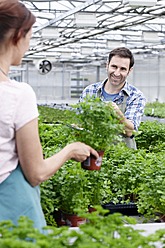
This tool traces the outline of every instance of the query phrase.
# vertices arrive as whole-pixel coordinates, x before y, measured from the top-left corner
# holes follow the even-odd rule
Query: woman
[[[42,227],[46,225],[45,219],[41,208],[40,197],[39,184],[52,176],[67,160],[72,159],[81,162],[87,158],[91,153],[98,158],[97,152],[93,149],[85,144],[78,142],[72,143],[63,148],[61,151],[49,158],[43,160],[43,155],[38,132],[38,112],[35,93],[29,85],[25,83],[20,83],[8,78],[9,69],[11,65],[15,66],[20,64],[22,58],[29,47],[29,43],[32,32],[32,27],[35,22],[35,17],[23,4],[15,0],[5,0],[0,2],[0,93],[1,102],[0,107],[0,221],[8,219],[12,220],[16,224],[21,215],[27,216],[34,221],[34,226],[42,230]]]

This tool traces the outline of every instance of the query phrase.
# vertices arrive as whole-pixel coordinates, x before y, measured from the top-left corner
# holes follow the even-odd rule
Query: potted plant
[[[61,167],[51,179],[50,185],[51,191],[55,192],[55,196],[56,201],[54,207],[54,211],[55,209],[54,215],[57,225],[66,225],[72,227],[78,226],[87,220],[81,218],[81,216],[77,216],[76,209],[80,209],[87,213],[88,207],[90,203],[91,193],[88,187],[88,181],[85,170],[82,170],[79,163],[75,161],[69,161]]]
[[[82,170],[80,163],[70,160],[63,165],[56,173],[53,177],[46,181],[41,184],[41,201],[47,223],[52,225],[56,225],[54,218],[58,225],[69,225],[71,226],[76,225],[69,222],[69,215],[76,215],[75,209],[79,208],[86,212],[88,211],[90,205],[91,206],[102,204],[105,197],[110,199],[111,196],[110,181],[106,179],[106,173],[101,171],[91,171],[89,174],[87,170]],[[62,134],[63,138],[65,131],[65,125],[51,125],[51,129],[49,124],[40,124],[40,129],[42,132],[42,137],[45,155],[45,157],[49,157],[49,155],[54,153],[58,151],[60,145],[64,145],[64,144],[60,144],[56,145],[56,139],[59,140],[58,136]],[[44,146],[44,142],[50,145],[47,147]],[[65,145],[66,144],[67,135],[65,133]],[[78,224],[85,220],[78,220]],[[54,142],[53,146],[52,138]],[[66,214],[70,214],[66,217]]]
[[[120,122],[120,120],[115,111],[111,103],[106,103],[101,101],[100,98],[94,97],[89,97],[87,96],[84,101],[77,104],[72,105],[72,111],[66,111],[65,114],[67,116],[66,131],[68,135],[72,141],[79,141],[83,142],[97,150],[100,155],[99,159],[94,162],[93,169],[99,170],[101,165],[103,155],[106,149],[113,143],[115,143],[121,140],[121,135],[124,131],[124,126]],[[94,158],[92,157],[85,161],[84,166],[86,169],[90,169],[89,164],[89,160],[93,161]]]
[[[110,203],[106,203],[105,207],[110,210],[116,208],[117,209],[123,205],[123,209],[122,212],[127,212],[129,216],[132,209],[133,211],[132,207],[136,206],[135,211],[137,210],[138,214],[142,215],[143,219],[163,222],[165,214],[165,171],[164,167],[165,161],[164,151],[160,151],[156,153],[149,153],[141,149],[132,151],[127,147],[117,145],[112,147],[106,152],[105,156],[106,158],[102,166],[102,171],[107,171],[107,178],[111,183],[112,198]]]
[[[86,221],[77,215],[76,209],[81,209],[84,213],[96,205],[102,205],[107,198],[110,201],[112,195],[111,188],[111,182],[107,178],[107,174],[104,170],[102,171],[98,171],[96,170],[88,172],[87,170],[82,170],[80,163],[73,161],[69,161],[59,169],[53,177],[41,185],[42,198],[42,204],[44,208],[44,213],[46,213],[48,223],[53,224],[52,217],[53,216],[58,226],[65,225],[72,226],[70,227],[78,226]],[[52,212],[52,204],[54,204],[54,208]]]

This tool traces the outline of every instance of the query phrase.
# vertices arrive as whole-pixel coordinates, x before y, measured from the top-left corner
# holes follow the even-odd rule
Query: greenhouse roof
[[[31,0],[27,1],[22,1],[34,14],[38,18],[33,28],[33,33],[29,50],[24,57],[27,59],[50,58],[62,61],[87,61],[95,63],[100,63],[105,60],[110,50],[116,47],[123,46],[129,47],[134,54],[145,54],[149,56],[153,54],[163,56],[165,52],[165,0],[79,0],[58,0],[54,1]]]

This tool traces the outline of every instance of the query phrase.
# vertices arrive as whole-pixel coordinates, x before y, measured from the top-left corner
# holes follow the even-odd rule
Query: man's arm
[[[127,119],[119,108],[116,103],[112,102],[112,104],[116,112],[121,120],[121,124],[122,122],[125,126],[125,135],[129,137],[132,136],[134,129],[134,125],[131,121]]]
[[[139,126],[140,126],[142,115],[144,114],[144,110],[146,102],[146,99],[142,92],[139,93],[138,91],[138,94],[133,94],[129,101],[128,101],[124,115],[122,112],[119,108],[114,102],[113,105],[116,110],[118,114],[121,119],[121,122],[125,124],[125,133],[128,137],[132,136],[134,130],[137,131]]]

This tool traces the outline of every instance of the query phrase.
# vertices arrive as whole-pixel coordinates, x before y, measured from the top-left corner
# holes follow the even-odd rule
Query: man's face
[[[122,58],[118,56],[113,56],[109,64],[107,64],[107,69],[108,79],[111,85],[116,86],[120,86],[121,88],[124,84],[129,73],[132,68],[130,69],[129,70],[130,63],[130,59],[128,58]]]

